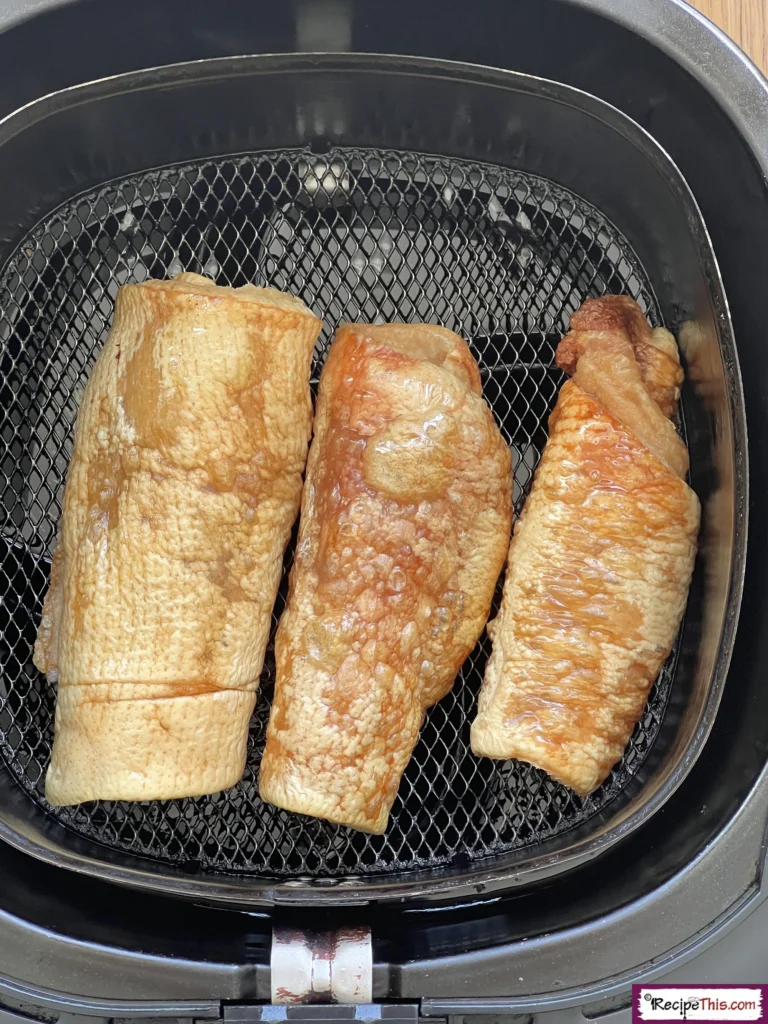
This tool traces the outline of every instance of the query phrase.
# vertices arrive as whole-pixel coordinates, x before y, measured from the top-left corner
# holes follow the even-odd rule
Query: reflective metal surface
[[[270,964],[271,1003],[281,1005],[316,1003],[371,1004],[373,991],[371,931],[369,927],[348,927],[333,931],[314,932],[306,929],[278,927],[273,930]]]

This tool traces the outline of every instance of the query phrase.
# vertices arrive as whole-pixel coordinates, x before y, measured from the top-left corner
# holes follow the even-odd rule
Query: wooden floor
[[[749,55],[766,75],[768,72],[768,0],[691,0],[694,6],[724,29]]]

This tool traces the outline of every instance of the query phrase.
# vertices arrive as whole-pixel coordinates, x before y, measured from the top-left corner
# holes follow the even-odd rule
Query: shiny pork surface
[[[322,374],[289,599],[278,630],[276,690],[260,777],[261,798],[281,807],[376,833],[384,832],[402,774],[416,742],[426,709],[446,694],[485,625],[508,544],[512,510],[511,456],[481,395],[478,368],[464,340],[446,330],[428,325],[347,325],[339,329]]]
[[[527,760],[582,795],[595,790],[619,760],[644,709],[652,684],[671,649],[685,608],[696,549],[699,520],[699,500],[682,478],[688,466],[687,452],[668,417],[674,413],[682,376],[676,346],[669,332],[651,330],[636,303],[624,296],[587,301],[572,318],[571,331],[558,346],[557,363],[573,377],[563,385],[550,422],[550,436],[510,547],[501,611],[489,628],[493,644],[471,733],[472,751],[481,756]]]

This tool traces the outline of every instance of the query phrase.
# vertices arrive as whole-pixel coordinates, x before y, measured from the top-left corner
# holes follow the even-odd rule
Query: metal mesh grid
[[[614,799],[643,761],[659,730],[673,675],[674,655],[664,668],[622,762],[593,797],[581,799],[528,765],[475,758],[469,750],[469,726],[490,645],[483,637],[463,668],[451,694],[431,710],[400,788],[386,836],[371,836],[262,805],[256,784],[275,673],[271,643],[267,656],[243,780],[234,790],[213,797],[141,804],[102,802],[62,809],[46,808],[42,785],[51,747],[55,692],[31,662],[80,395],[108,329],[118,288],[124,283],[196,269],[235,287],[249,280],[297,293],[324,321],[312,375],[315,382],[332,333],[339,321],[419,320],[440,323],[468,338],[481,367],[485,395],[514,454],[516,509],[521,506],[546,438],[546,422],[562,377],[553,365],[554,348],[583,299],[606,293],[631,293],[656,324],[659,316],[644,275],[626,243],[599,213],[580,199],[547,181],[511,170],[419,155],[339,149],[318,156],[306,150],[252,155],[145,173],[86,194],[57,211],[21,245],[0,280],[0,485],[3,519],[0,582],[0,750],[12,772],[32,798],[69,829],[113,848],[175,863],[190,870],[209,869],[298,878],[339,877],[461,862],[534,844],[575,826]],[[284,606],[285,576],[273,621]]]

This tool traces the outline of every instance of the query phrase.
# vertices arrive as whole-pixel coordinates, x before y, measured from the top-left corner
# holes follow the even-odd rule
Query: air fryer
[[[761,439],[765,376],[759,355],[758,298],[764,273],[766,83],[710,25],[675,0],[508,3],[450,12],[437,4],[298,3],[283,6],[136,4],[128,11],[96,1],[43,5],[22,19],[7,10],[0,40],[0,357],[2,514],[0,736],[0,1000],[10,1014],[258,1019],[303,955],[342,977],[342,947],[373,958],[370,1018],[510,1014],[573,1006],[589,1014],[621,1006],[631,982],[685,957],[760,898],[763,836],[768,802],[765,762]],[[592,797],[580,799],[528,765],[477,760],[468,749],[468,727],[488,647],[480,641],[448,697],[431,711],[403,781],[386,836],[372,837],[260,804],[256,785],[274,666],[268,653],[242,784],[216,797],[145,804],[97,803],[53,810],[41,788],[52,739],[53,689],[30,664],[79,395],[107,331],[119,285],[181,270],[203,271],[225,284],[270,284],[298,293],[325,322],[312,369],[315,382],[332,332],[341,320],[405,319],[438,321],[468,338],[480,365],[485,394],[513,454],[516,507],[526,495],[561,378],[552,358],[572,312],[590,295],[625,293],[679,336],[688,371],[679,424],[691,451],[691,481],[704,506],[702,542],[683,627],[620,765]],[[325,1003],[357,989],[320,981],[300,997]],[[696,56],[705,45],[720,56],[703,70]]]

